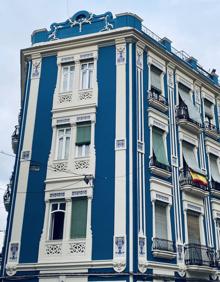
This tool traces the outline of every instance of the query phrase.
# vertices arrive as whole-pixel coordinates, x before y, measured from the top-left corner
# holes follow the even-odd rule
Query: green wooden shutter
[[[85,197],[76,197],[72,199],[72,209],[71,228],[71,239],[82,238],[86,238],[87,217],[87,198]]]
[[[161,90],[161,75],[162,71],[161,70],[157,68],[152,65],[151,68],[151,86],[155,87],[156,89]]]
[[[152,131],[153,139],[152,137],[153,145],[153,150],[156,158],[158,162],[162,164],[169,165],[167,158],[166,152],[165,150],[165,146],[163,138],[163,134],[164,132],[158,128],[154,127],[153,127]]]
[[[212,154],[211,153],[209,157],[210,159],[210,169],[211,175],[214,181],[218,183],[220,183],[220,175],[218,165],[218,157]]]
[[[156,238],[163,239],[168,239],[167,228],[167,216],[166,205],[157,201],[155,203],[155,230]]]
[[[91,141],[91,123],[81,123],[77,125],[77,132],[76,145],[80,146],[81,145],[89,145]]]

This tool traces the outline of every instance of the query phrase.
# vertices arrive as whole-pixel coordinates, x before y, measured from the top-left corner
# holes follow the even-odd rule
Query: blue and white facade
[[[167,38],[161,39],[142,25],[142,20],[136,15],[130,13],[118,14],[114,19],[110,12],[100,15],[80,11],[65,22],[52,24],[50,30],[42,29],[32,33],[32,46],[21,51],[21,111],[18,130],[13,136],[15,143],[17,136],[16,160],[7,198],[10,202],[2,265],[2,280],[9,276],[11,280],[48,282],[127,281],[187,281],[192,278],[202,281],[217,280],[220,275],[220,136],[219,128],[220,116],[220,88],[215,70],[210,74],[199,66],[196,59],[174,49]]]

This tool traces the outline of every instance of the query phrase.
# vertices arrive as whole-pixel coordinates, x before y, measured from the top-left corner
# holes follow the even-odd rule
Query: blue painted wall
[[[97,73],[98,79],[98,86],[99,92],[95,131],[96,157],[96,172],[94,184],[94,194],[92,204],[92,230],[93,236],[92,259],[96,260],[111,259],[113,255],[114,216],[114,201],[115,151],[114,152],[115,144],[115,119],[116,97],[116,77],[115,54],[115,46],[111,46],[107,47],[99,48]]]
[[[4,266],[7,260],[7,255],[11,234],[13,222],[12,221],[14,214],[14,208],[16,200],[17,184],[19,175],[18,174],[20,167],[20,162],[19,160],[23,144],[24,135],[24,131],[26,123],[26,117],[28,105],[30,89],[30,79],[31,75],[32,63],[29,61],[27,64],[27,69],[25,85],[23,96],[23,100],[21,102],[21,113],[20,111],[21,117],[20,124],[18,150],[16,155],[14,167],[13,171],[12,186],[11,203],[7,220],[6,232],[3,249],[2,252],[2,267],[0,273],[3,275],[5,271]]]
[[[42,59],[41,75],[39,89],[35,124],[32,149],[32,162],[40,165],[40,171],[38,172],[30,171],[29,174],[26,198],[24,219],[23,223],[21,244],[20,257],[20,263],[27,263],[36,262],[38,258],[38,251],[40,238],[43,226],[44,214],[44,193],[47,164],[49,154],[51,145],[52,132],[51,121],[51,113],[53,97],[57,76],[57,69],[56,56],[50,56]]]

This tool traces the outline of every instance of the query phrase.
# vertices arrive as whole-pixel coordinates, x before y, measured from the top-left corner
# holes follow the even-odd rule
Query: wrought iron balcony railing
[[[194,244],[192,243],[185,246],[185,264],[193,266],[191,265],[214,267],[216,266],[216,259],[215,250],[212,248],[198,244]]]
[[[206,121],[204,124],[205,129],[216,132],[218,135],[220,133],[218,128],[215,126],[217,125],[215,125],[210,122]]]
[[[217,182],[212,179],[211,184],[212,188],[216,190],[220,191],[220,183]]]
[[[194,187],[198,188],[204,191],[209,191],[209,185],[204,185],[200,183],[193,181],[193,179],[190,173],[190,169],[188,168],[186,168],[182,170],[180,174],[180,185],[182,186],[186,185],[190,185]]]
[[[161,169],[168,171],[166,172],[171,172],[171,168],[170,165],[168,165],[158,162],[155,156],[152,156],[150,160],[150,164],[149,162],[150,167],[154,166]]]
[[[166,98],[167,97],[165,97],[160,93],[162,92],[153,88],[150,88],[152,89],[148,91],[148,97],[149,101],[151,99],[157,101],[162,104],[166,106],[168,106],[168,102]]]
[[[194,120],[190,118],[188,111],[188,109],[186,105],[179,105],[176,109],[176,116],[178,120],[182,120],[183,119],[188,121],[198,126],[199,127],[201,127],[201,124]]]
[[[12,149],[15,155],[17,152],[19,137],[19,130],[18,128],[20,127],[16,126],[15,125],[15,129],[13,133],[11,139],[12,137]]]
[[[175,252],[175,245],[173,241],[165,240],[167,239],[154,238],[153,240],[152,249],[153,251],[156,250],[172,252]]]

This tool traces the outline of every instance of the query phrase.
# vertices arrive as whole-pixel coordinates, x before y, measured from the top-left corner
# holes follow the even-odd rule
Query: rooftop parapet
[[[186,52],[175,49],[171,44],[171,40],[165,37],[163,39],[142,24],[142,19],[135,14],[131,13],[123,13],[117,14],[114,19],[111,12],[107,12],[103,14],[96,15],[87,11],[79,11],[70,18],[63,22],[59,23],[54,23],[50,25],[50,30],[45,29],[45,28],[37,30],[32,33],[32,44],[35,44],[73,37],[100,32],[108,31],[116,29],[125,27],[129,27],[133,28],[137,30],[147,37],[153,42],[165,50],[172,55],[177,59],[182,61],[209,81],[219,87],[219,81],[218,76],[215,71],[211,73],[207,71],[200,65],[198,63],[197,59],[187,54]]]

